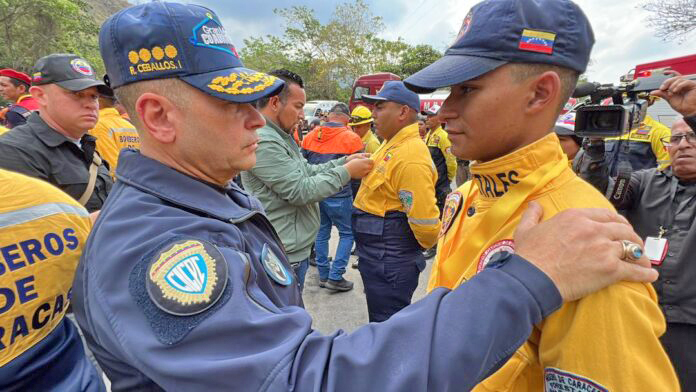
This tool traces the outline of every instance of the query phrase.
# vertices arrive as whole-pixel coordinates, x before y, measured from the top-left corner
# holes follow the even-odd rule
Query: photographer
[[[668,80],[657,90],[650,94],[666,99],[674,109],[684,115],[684,119],[675,123],[670,137],[663,138],[662,142],[667,149],[672,163],[671,167],[665,170],[654,168],[633,172],[626,183],[607,175],[608,164],[602,139],[592,139],[587,149],[585,162],[580,169],[581,176],[604,192],[617,209],[625,210],[628,219],[638,234],[646,240],[646,252],[661,275],[654,285],[667,321],[667,329],[662,338],[662,342],[678,374],[684,391],[696,391],[696,342],[693,338],[696,334],[696,287],[692,284],[696,276],[696,267],[691,262],[696,251],[696,228],[693,223],[696,210],[696,133],[696,82],[679,77]]]

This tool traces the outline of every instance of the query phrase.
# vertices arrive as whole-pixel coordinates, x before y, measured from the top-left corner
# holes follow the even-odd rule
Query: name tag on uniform
[[[657,266],[662,264],[666,256],[668,249],[668,242],[667,238],[647,237],[645,243],[645,253],[647,257],[651,260],[652,265]]]

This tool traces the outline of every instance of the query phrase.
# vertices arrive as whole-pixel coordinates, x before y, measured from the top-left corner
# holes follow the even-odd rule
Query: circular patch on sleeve
[[[413,199],[414,197],[412,192],[407,190],[399,190],[398,195],[399,198],[405,213],[409,214],[412,208],[413,204]]]
[[[262,263],[264,269],[268,275],[270,277],[279,284],[284,286],[288,286],[293,283],[292,275],[281,261],[270,248],[268,244],[264,244],[261,255]]]
[[[496,255],[502,252],[507,252],[513,254],[515,253],[514,240],[510,239],[506,239],[497,242],[492,245],[488,248],[481,254],[479,262],[477,268],[477,273],[482,271],[486,266],[493,258]]]
[[[228,265],[221,252],[212,244],[205,241],[195,240],[180,240],[167,246],[153,257],[154,261],[149,266],[146,279],[146,286],[149,297],[160,309],[170,314],[181,316],[189,316],[203,312],[215,304],[223,294],[228,281]]]
[[[442,217],[442,222],[441,229],[439,234],[439,238],[443,237],[447,232],[451,226],[456,217],[459,213],[461,209],[462,205],[462,200],[463,198],[461,192],[452,192],[447,198],[444,207]]]

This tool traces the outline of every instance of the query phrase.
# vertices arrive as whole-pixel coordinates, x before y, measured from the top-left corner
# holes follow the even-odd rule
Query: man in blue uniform
[[[621,218],[605,211],[588,210],[562,214],[538,225],[538,210],[530,211],[516,238],[516,255],[492,266],[454,291],[439,289],[382,324],[366,326],[349,335],[339,331],[325,337],[312,329],[312,319],[303,308],[299,289],[282,246],[258,201],[230,182],[234,175],[255,165],[256,131],[265,122],[251,102],[276,93],[283,84],[271,76],[244,68],[216,15],[204,7],[174,3],[153,2],[124,9],[106,21],[100,33],[100,48],[116,94],[127,109],[141,136],[141,151],[123,150],[116,173],[117,181],[93,229],[77,272],[73,289],[74,310],[90,347],[112,382],[111,390],[243,391],[466,390],[497,368],[529,334],[532,326],[561,305],[561,300],[572,300],[620,279],[655,280],[656,273],[644,265],[621,262],[618,250],[601,246],[606,236],[641,241]],[[475,323],[486,333],[473,333],[467,326]]]

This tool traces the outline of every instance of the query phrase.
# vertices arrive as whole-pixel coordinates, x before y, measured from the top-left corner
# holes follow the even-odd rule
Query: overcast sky
[[[638,0],[575,0],[589,17],[594,29],[596,41],[592,54],[593,63],[587,73],[589,80],[605,83],[618,82],[618,78],[637,64],[696,53],[693,38],[685,43],[665,42],[654,36],[654,32],[646,23],[647,13],[637,8]],[[410,44],[428,43],[443,51],[452,42],[467,11],[479,0],[367,0],[375,14],[383,17],[386,27],[381,37],[391,39],[401,37]],[[320,21],[325,22],[329,20],[336,5],[346,1],[336,0],[256,0],[252,1],[208,0],[184,1],[204,5],[217,12],[236,46],[242,47],[244,38],[269,34],[281,36],[284,30],[283,19],[273,13],[273,8],[285,8],[294,5],[305,5],[315,10]]]

